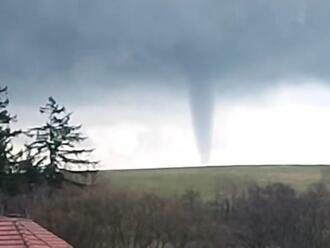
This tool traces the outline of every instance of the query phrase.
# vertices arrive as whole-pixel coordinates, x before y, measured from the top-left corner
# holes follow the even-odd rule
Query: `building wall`
[[[74,172],[63,170],[61,172],[63,175],[65,180],[73,182],[78,184],[90,186],[96,184],[97,174],[97,172],[96,171],[88,172]]]

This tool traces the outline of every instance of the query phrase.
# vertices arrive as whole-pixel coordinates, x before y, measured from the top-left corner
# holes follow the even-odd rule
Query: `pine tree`
[[[96,166],[98,162],[92,161],[87,157],[94,149],[87,149],[79,148],[77,146],[87,138],[81,133],[81,125],[71,125],[70,122],[72,113],[67,113],[65,106],[61,106],[50,96],[46,105],[40,108],[40,114],[48,114],[48,119],[45,125],[30,129],[29,132],[35,140],[31,144],[27,145],[27,149],[34,154],[36,163],[42,168],[46,180],[51,183],[59,183],[61,179],[60,169],[63,169],[74,166],[78,168],[84,167],[86,169]]]
[[[6,190],[8,184],[12,183],[10,177],[12,175],[18,171],[18,155],[13,152],[12,138],[20,134],[22,131],[11,131],[10,124],[16,120],[16,116],[10,115],[7,109],[9,104],[9,100],[7,96],[7,87],[2,87],[0,90],[0,184],[1,190]]]

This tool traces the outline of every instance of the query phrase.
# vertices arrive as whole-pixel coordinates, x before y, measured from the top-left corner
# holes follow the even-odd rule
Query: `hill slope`
[[[264,185],[270,183],[279,182],[291,185],[298,190],[304,190],[312,184],[321,181],[327,181],[328,176],[330,179],[330,166],[322,165],[259,165],[255,166],[229,166],[207,167],[174,168],[158,169],[124,170],[110,170],[100,172],[99,181],[101,185],[122,189],[141,191],[153,192],[164,195],[179,195],[190,189],[198,190],[205,198],[210,197],[217,192],[221,194],[231,193],[242,190],[247,186],[254,183]]]

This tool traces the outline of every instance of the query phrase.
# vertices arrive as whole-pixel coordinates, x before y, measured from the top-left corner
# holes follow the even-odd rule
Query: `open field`
[[[210,197],[217,193],[223,194],[239,192],[243,190],[249,185],[255,183],[262,185],[277,182],[288,184],[300,191],[307,189],[309,186],[320,181],[327,182],[330,177],[330,166],[322,165],[269,165],[259,166],[236,166],[181,168],[152,169],[130,170],[115,170],[103,171],[99,173],[99,183],[102,185],[122,189],[152,192],[163,195],[180,195],[187,190],[191,189],[198,190],[206,198]]]

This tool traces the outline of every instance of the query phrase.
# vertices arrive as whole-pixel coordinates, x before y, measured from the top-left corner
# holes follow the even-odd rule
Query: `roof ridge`
[[[14,219],[13,221],[15,229],[17,230],[17,232],[21,238],[23,242],[25,247],[29,248],[29,246],[27,242],[24,237],[24,236],[21,231],[19,227],[18,229],[19,221],[19,219]]]
[[[52,247],[51,244],[50,244],[45,240],[36,235],[35,233],[31,231],[29,227],[25,225],[24,224],[23,222],[19,222],[20,225],[28,232],[38,240],[45,244],[46,246],[51,248]],[[26,242],[24,235],[23,236],[24,242]],[[25,221],[28,221],[33,222],[30,220],[25,219]],[[36,224],[38,225],[37,222]],[[39,226],[41,227],[40,224]],[[28,245],[27,247],[29,247]]]

